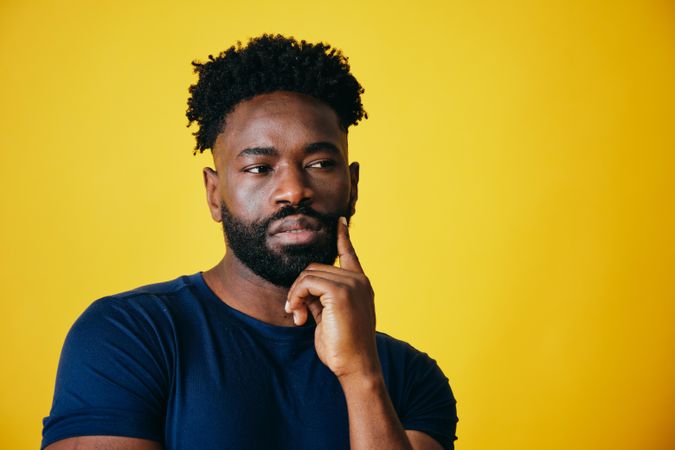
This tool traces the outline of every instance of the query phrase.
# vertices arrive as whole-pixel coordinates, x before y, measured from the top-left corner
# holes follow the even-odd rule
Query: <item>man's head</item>
[[[259,276],[277,285],[288,287],[310,262],[333,263],[335,259],[337,219],[341,216],[351,217],[357,197],[358,163],[348,164],[347,129],[366,116],[360,101],[361,87],[350,73],[346,58],[338,51],[323,44],[310,44],[279,36],[264,36],[249,41],[247,46],[233,47],[205,63],[193,63],[200,80],[190,88],[188,118],[199,123],[196,150],[212,149],[216,171],[204,168],[204,178],[209,206],[214,220],[223,222],[228,247],[237,259]]]
[[[226,117],[240,102],[265,93],[284,91],[302,93],[319,100],[329,106],[337,115],[341,128],[346,132],[349,127],[368,117],[362,106],[360,97],[364,90],[350,72],[348,60],[339,50],[322,43],[313,44],[281,36],[266,34],[250,40],[245,47],[239,42],[216,57],[210,55],[207,62],[193,62],[194,70],[199,76],[198,82],[189,88],[190,96],[186,114],[190,124],[197,122],[199,128],[194,134],[196,138],[195,152],[213,148],[216,139],[226,124]]]

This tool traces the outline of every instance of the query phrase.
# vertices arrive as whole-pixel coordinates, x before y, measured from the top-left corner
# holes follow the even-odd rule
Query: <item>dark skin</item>
[[[412,430],[403,430],[386,390],[375,344],[375,323],[374,294],[350,240],[346,221],[341,220],[338,226],[339,267],[316,263],[310,264],[298,277],[290,289],[274,285],[256,275],[229,250],[218,264],[203,274],[208,285],[222,301],[244,313],[267,323],[282,326],[303,325],[311,313],[316,323],[315,346],[319,358],[337,377],[344,391],[348,409],[351,449],[356,450],[374,449],[405,450],[443,450],[439,443],[424,433]],[[203,172],[208,204],[213,220],[221,222],[221,203],[225,203],[234,216],[247,222],[263,219],[286,205],[307,204],[321,213],[332,214],[354,210],[358,191],[359,163],[348,164],[347,135],[340,127],[336,113],[322,102],[301,94],[286,92],[275,92],[258,96],[241,103],[227,116],[225,129],[217,138],[213,151],[216,171],[206,167]],[[67,439],[48,446],[49,450],[71,450],[80,447],[122,450],[160,450],[160,444],[147,440],[105,436],[90,436]],[[295,238],[286,233],[268,235],[267,245],[273,250]],[[309,232],[310,239],[323,239],[322,229]]]

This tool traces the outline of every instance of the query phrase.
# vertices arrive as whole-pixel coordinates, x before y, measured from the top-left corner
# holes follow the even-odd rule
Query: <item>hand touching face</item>
[[[309,265],[298,277],[288,292],[288,300],[285,308],[287,313],[293,313],[295,325],[305,324],[309,313],[313,314],[317,327],[315,333],[315,345],[317,353],[322,362],[338,377],[377,372],[379,368],[375,340],[375,323],[374,294],[369,281],[364,273],[350,240],[346,219],[341,218],[338,225],[337,245],[340,267],[315,263]]]

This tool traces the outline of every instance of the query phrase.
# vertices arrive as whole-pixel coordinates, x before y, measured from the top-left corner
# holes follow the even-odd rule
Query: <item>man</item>
[[[434,450],[453,448],[456,419],[455,403],[448,381],[432,359],[403,342],[376,331],[373,292],[348,236],[348,222],[356,207],[359,164],[348,164],[347,129],[365,116],[359,95],[364,91],[350,72],[346,57],[323,43],[314,45],[279,36],[264,35],[194,65],[200,79],[191,88],[187,117],[198,124],[196,151],[212,150],[216,170],[205,168],[203,174],[212,219],[223,223],[227,250],[223,259],[212,269],[97,300],[74,324],[63,347],[51,415],[44,420],[43,447],[52,450],[83,448],[143,450],[170,449],[398,449]]]

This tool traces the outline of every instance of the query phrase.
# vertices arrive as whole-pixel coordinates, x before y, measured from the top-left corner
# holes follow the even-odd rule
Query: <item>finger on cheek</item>
[[[348,228],[346,224],[346,219],[341,218],[341,231],[338,236],[338,251],[340,267],[349,270],[356,272],[364,272],[359,262],[348,234]]]
[[[348,246],[349,239],[347,229],[348,228],[345,223],[346,221],[345,217],[340,217],[338,227],[338,238],[337,240],[338,254],[340,257],[340,262],[342,259],[342,255],[346,253]]]
[[[343,215],[339,220],[339,233],[341,238],[344,239],[348,240],[349,238],[349,231],[346,218]]]

